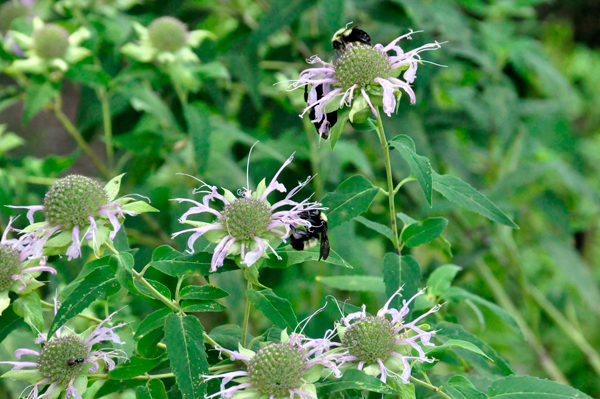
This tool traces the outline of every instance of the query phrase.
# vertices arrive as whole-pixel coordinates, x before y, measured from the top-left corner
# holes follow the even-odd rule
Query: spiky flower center
[[[221,222],[230,235],[238,241],[252,241],[254,237],[260,237],[265,234],[271,221],[271,209],[264,203],[251,197],[241,197],[230,203],[225,206],[222,212],[222,218]]]
[[[33,42],[33,46],[38,56],[45,59],[54,59],[63,57],[66,53],[69,46],[69,32],[64,28],[56,24],[51,23],[33,32],[32,36]]]
[[[255,389],[262,394],[267,395],[273,395],[276,397],[286,397],[290,396],[290,390],[300,388],[303,383],[302,379],[306,371],[306,361],[298,348],[286,343],[272,343],[257,351],[255,355],[250,361],[247,366],[250,382]]]
[[[80,375],[89,352],[84,343],[78,336],[63,336],[61,337],[55,337],[49,340],[42,348],[38,361],[38,369],[41,375],[52,383],[56,383],[61,386],[66,387],[73,378]]]
[[[76,226],[84,226],[89,223],[89,217],[95,217],[101,206],[105,205],[108,201],[107,193],[103,187],[96,181],[87,177],[78,175],[72,175],[57,181],[49,190],[44,199],[44,216],[51,226],[56,226],[61,225],[65,231]]]
[[[358,90],[365,88],[370,84],[374,84],[373,80],[378,77],[387,78],[391,70],[390,62],[387,54],[383,51],[372,46],[359,43],[355,43],[347,45],[342,55],[337,59],[335,67],[335,75],[336,85],[340,87],[345,91],[355,85]]]
[[[11,245],[0,244],[0,292],[7,290],[14,281],[12,278],[13,275],[18,275],[20,271],[20,261],[19,252],[15,249],[10,246]]]
[[[367,363],[375,363],[378,359],[385,361],[390,355],[393,350],[397,335],[392,324],[389,320],[382,317],[373,316],[369,316],[362,319],[347,329],[344,335],[342,342],[343,346],[349,350],[349,354],[357,357],[358,360]]]
[[[185,24],[179,20],[173,17],[165,16],[155,20],[148,26],[148,34],[151,44],[156,48],[162,51],[173,52],[178,50],[185,45],[187,38],[187,28]]]

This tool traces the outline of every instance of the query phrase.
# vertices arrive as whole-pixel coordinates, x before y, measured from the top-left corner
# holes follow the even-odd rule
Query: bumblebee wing
[[[319,262],[321,259],[325,260],[328,258],[330,251],[330,245],[328,237],[326,233],[327,232],[322,232],[321,235],[321,242],[320,251]]]

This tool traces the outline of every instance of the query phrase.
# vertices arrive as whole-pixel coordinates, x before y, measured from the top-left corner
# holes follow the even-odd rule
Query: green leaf
[[[123,252],[121,253],[112,255],[109,260],[109,264],[112,268],[116,270],[115,276],[120,285],[124,288],[135,294],[140,294],[140,293],[134,284],[132,271],[134,266],[134,259],[132,254],[127,252]]]
[[[94,88],[106,87],[110,84],[111,78],[106,72],[104,72],[100,66],[88,64],[76,65],[70,67],[66,74],[66,76],[72,80]]]
[[[95,394],[94,399],[97,399],[115,392],[122,392],[126,390],[133,389],[138,386],[143,384],[146,382],[143,380],[106,380],[100,388]]]
[[[165,334],[164,325],[151,331],[146,334],[141,338],[139,340],[137,344],[137,351],[142,357],[149,358],[154,358],[159,357],[161,353],[165,353],[163,349],[157,347],[157,344],[163,339]]]
[[[25,325],[24,319],[15,313],[12,307],[8,307],[10,308],[5,309],[0,318],[0,343],[13,331],[19,328],[26,328],[26,323]]]
[[[444,299],[451,301],[467,300],[467,299],[486,307],[506,322],[520,337],[524,337],[522,332],[519,326],[513,317],[506,311],[497,305],[482,298],[459,287],[450,287],[443,296]]]
[[[428,293],[433,295],[437,297],[441,297],[447,292],[451,285],[456,275],[462,268],[458,266],[451,264],[447,264],[449,265],[444,265],[437,268],[432,272],[427,281]]]
[[[155,311],[143,319],[135,332],[135,336],[143,336],[154,330],[163,326],[166,318],[173,311],[169,308],[166,307]]]
[[[401,284],[403,288],[401,293],[403,299],[407,300],[411,298],[419,292],[421,288],[421,278],[422,278],[420,265],[418,263],[411,255],[402,256],[402,263]],[[409,306],[409,312],[405,318],[410,319],[413,310],[416,302],[412,301]]]
[[[461,348],[455,347],[451,348],[460,358],[464,359],[468,362],[477,370],[482,373],[496,375],[509,375],[515,373],[511,365],[497,352],[489,345],[481,340],[473,334],[465,330],[462,326],[446,322],[440,322],[434,327],[437,330],[436,337],[443,342],[454,339],[470,342],[480,348],[488,357],[492,359],[493,363],[474,353]]]
[[[147,383],[146,387],[150,395],[150,399],[167,399],[167,393],[163,382],[159,379],[152,379]]]
[[[163,356],[152,359],[148,359],[137,356],[133,356],[126,362],[117,366],[117,367],[108,373],[109,378],[122,380],[125,379],[129,379],[136,376],[141,375],[150,371],[165,359]]]
[[[349,117],[350,109],[346,107],[342,111],[338,111],[338,116],[337,121],[334,125],[330,130],[330,136],[329,138],[331,146],[332,152],[334,149],[336,144],[344,130],[346,125],[349,121]]]
[[[392,242],[394,241],[393,232],[388,226],[375,222],[369,220],[361,216],[355,218],[356,221],[377,232],[381,234],[387,238]]]
[[[410,248],[425,244],[430,242],[441,236],[442,233],[448,224],[448,220],[441,217],[436,217],[434,218],[429,218],[421,222],[412,224],[403,229],[401,236],[402,240],[405,242],[406,246]]]
[[[271,268],[285,268],[308,261],[318,261],[320,254],[320,248],[316,247],[306,250],[298,251],[289,246],[277,249],[278,254],[282,259],[280,260],[271,258],[267,260],[266,264]],[[352,266],[342,259],[339,254],[332,249],[330,249],[330,254],[326,261],[321,258],[321,262],[337,265],[352,269]]]
[[[493,360],[488,356],[478,347],[474,344],[470,342],[457,339],[449,339],[442,344],[434,347],[426,347],[424,348],[427,353],[434,357],[438,353],[444,353],[449,349],[453,347],[459,347],[480,355],[490,360]]]
[[[164,126],[176,126],[175,119],[170,109],[156,93],[152,91],[150,87],[146,87],[136,82],[130,85],[124,86],[121,90],[122,93],[129,97],[133,108],[139,111],[143,111],[154,115],[160,122]]]
[[[112,179],[106,184],[104,188],[108,197],[108,201],[110,202],[114,201],[117,197],[120,190],[120,189],[122,178],[125,174],[126,173],[124,173],[117,176]]]
[[[385,291],[385,285],[382,277],[371,276],[352,275],[348,276],[317,276],[316,281],[332,288],[347,291],[383,292]]]
[[[205,352],[203,337],[204,330],[199,320],[194,316],[181,316],[174,314],[169,314],[165,322],[165,342],[167,346],[167,353],[178,386],[182,394],[183,399],[203,399],[206,392],[206,387],[203,376],[209,374],[207,356]]]
[[[286,299],[278,297],[272,290],[268,289],[258,291],[251,289],[246,291],[246,296],[248,299],[255,307],[258,310],[277,327],[283,329],[288,328],[291,332],[297,327],[297,320],[290,302]]]
[[[13,308],[15,313],[23,317],[24,321],[32,328],[32,330],[36,335],[44,329],[44,321],[40,298],[36,292],[31,292],[20,296],[13,304]]]
[[[164,245],[154,250],[152,257],[151,266],[170,276],[179,277],[197,275],[207,276],[210,274],[209,270],[211,266],[212,254],[203,252],[192,255],[186,255],[177,251],[168,245]],[[223,266],[217,269],[217,273],[238,269],[234,261],[225,258]]]
[[[401,287],[401,278],[402,268],[401,264],[402,260],[401,256],[395,253],[386,253],[383,260],[383,277],[385,285],[385,289],[386,297],[389,298]],[[401,302],[400,297],[395,297],[390,304],[391,307],[399,309]]]
[[[49,330],[48,337],[51,337],[57,329],[86,308],[94,301],[117,292],[120,285],[114,276],[114,272],[107,265],[96,269],[85,277],[81,282],[66,299],[58,310],[56,315]]]
[[[210,285],[200,286],[190,285],[181,289],[179,294],[181,299],[207,300],[218,299],[226,297],[229,295],[227,292],[217,287]]]
[[[553,381],[529,376],[510,376],[494,381],[488,389],[488,397],[491,399],[499,398],[506,399],[591,399],[591,397],[580,391],[567,385],[563,385]]]
[[[196,171],[201,172],[205,167],[210,154],[210,137],[211,133],[210,116],[209,112],[203,104],[199,103],[193,106],[188,104],[184,105],[183,111],[187,126],[187,131],[191,139],[194,152],[194,161],[196,164]]]
[[[409,136],[403,135],[398,135],[392,139],[389,143],[390,146],[398,150],[403,159],[407,162],[413,175],[414,175],[419,183],[429,205],[432,206],[432,194],[433,180],[432,176],[433,172],[429,159],[416,153],[415,145],[413,141]]]
[[[212,300],[206,301],[198,301],[193,300],[189,301],[183,301],[181,305],[183,311],[188,313],[195,312],[217,312],[225,310],[226,306],[222,305],[222,304]]]
[[[138,213],[138,214],[150,212],[160,212],[159,210],[151,206],[151,205],[144,201],[134,201],[136,202],[129,203],[122,206],[123,211],[124,210],[131,211]]]
[[[22,118],[22,122],[24,125],[48,104],[57,92],[57,91],[49,81],[41,85],[32,84],[27,86],[25,92],[26,95],[24,108]]]
[[[146,278],[145,280],[154,288],[165,297],[171,299],[171,293],[168,287],[161,283],[161,282]],[[152,299],[156,299],[153,293],[146,287],[142,283],[137,280],[133,281],[135,288],[139,293],[148,297]]]
[[[339,185],[335,192],[326,194],[322,201],[323,205],[329,208],[327,213],[328,225],[330,229],[334,228],[354,218],[367,211],[376,196],[380,190],[372,185],[368,179],[360,175],[354,175]]]
[[[467,183],[457,177],[448,175],[440,175],[434,172],[433,179],[433,189],[437,191],[450,201],[455,203],[467,209],[480,214],[496,222],[510,227],[515,229],[519,228],[507,215],[484,195]]]
[[[456,375],[448,380],[448,384],[452,387],[457,390],[463,395],[465,399],[486,399],[487,397],[485,394],[476,389],[474,385],[465,377],[460,375]]]
[[[368,375],[361,371],[354,369],[348,369],[340,379],[331,380],[317,385],[318,397],[323,398],[333,393],[350,389],[354,389],[362,391],[367,391],[385,394],[397,395],[399,393],[384,383],[379,379]]]
[[[232,324],[226,324],[224,325],[220,325],[214,328],[210,333],[210,337],[223,347],[227,349],[234,350],[238,350],[242,335],[242,329],[240,326]],[[250,337],[246,339],[250,341],[254,338]]]

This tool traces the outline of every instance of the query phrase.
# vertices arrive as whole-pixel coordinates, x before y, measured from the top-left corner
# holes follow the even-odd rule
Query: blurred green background
[[[525,340],[493,313],[468,301],[448,305],[448,320],[458,322],[507,357],[519,373],[552,378],[568,383],[592,396],[600,398],[600,359],[581,342],[600,349],[600,22],[600,3],[596,0],[353,0],[163,0],[141,2],[126,11],[59,15],[52,9],[53,1],[39,1],[31,11],[47,21],[63,21],[68,27],[87,26],[94,36],[84,45],[93,50],[111,82],[104,87],[109,96],[116,153],[113,174],[125,173],[124,192],[147,195],[161,214],[126,221],[130,245],[141,249],[135,259],[147,260],[155,247],[168,243],[183,251],[187,237],[170,240],[170,234],[181,229],[177,219],[187,209],[168,199],[190,196],[196,181],[175,173],[186,173],[231,190],[244,186],[249,146],[259,139],[250,163],[251,185],[271,176],[293,151],[296,159],[281,177],[287,188],[317,173],[310,187],[318,200],[357,172],[384,188],[385,172],[378,140],[374,131],[356,131],[349,126],[332,153],[327,142],[320,142],[311,123],[298,117],[304,106],[302,89],[288,93],[280,82],[295,79],[313,53],[331,59],[331,34],[350,21],[358,22],[375,43],[386,44],[409,29],[425,31],[400,44],[407,50],[432,41],[446,42],[440,51],[426,53],[426,59],[447,67],[423,64],[414,85],[418,103],[412,107],[404,96],[398,114],[383,121],[389,138],[405,133],[415,141],[418,153],[428,156],[437,172],[459,176],[485,194],[516,220],[521,230],[513,230],[459,209],[438,195],[430,209],[416,182],[401,189],[398,210],[413,217],[444,216],[451,220],[444,235],[452,246],[440,241],[404,252],[418,259],[425,277],[440,264],[453,263],[463,268],[456,284],[500,305],[515,317],[525,332]],[[0,76],[0,124],[7,125],[0,138],[0,204],[39,205],[48,186],[59,176],[75,172],[105,180],[51,112],[43,110],[23,125],[23,93],[9,76]],[[330,232],[331,245],[354,269],[314,263],[287,269],[262,269],[260,281],[291,301],[300,319],[323,305],[326,293],[377,309],[384,299],[383,293],[339,292],[316,281],[317,276],[356,274],[382,276],[381,260],[392,244],[354,220]],[[194,125],[187,121],[168,73],[150,64],[136,63],[120,54],[121,45],[136,39],[130,21],[146,24],[163,15],[176,16],[192,29],[205,29],[215,33],[215,40],[207,40],[195,51],[203,63],[193,68],[194,86],[188,100],[201,115]],[[104,158],[102,111],[95,87],[76,66],[62,79],[63,110],[84,135],[100,158]],[[239,272],[220,275],[213,280],[229,292],[227,312],[201,318],[208,330],[222,323],[240,323],[243,310],[239,303],[245,284]],[[59,276],[43,288],[47,298],[76,276],[85,259],[68,263],[55,259]],[[386,198],[381,194],[364,217],[387,225]],[[392,155],[397,182],[410,172],[397,154]],[[16,333],[0,348],[1,359],[7,359],[20,337]],[[152,302],[125,309],[133,317],[150,313]],[[257,315],[251,332],[259,334],[269,323]],[[3,4],[0,31],[8,30],[8,7]],[[12,210],[0,208],[3,230]],[[318,317],[330,321],[338,315],[329,310]],[[0,393],[13,385],[0,381]],[[323,330],[316,321],[310,328],[317,332]],[[157,274],[169,287],[176,283]],[[548,359],[559,367],[551,372]],[[16,224],[22,227],[26,221],[22,216]],[[484,379],[486,370],[476,370]]]

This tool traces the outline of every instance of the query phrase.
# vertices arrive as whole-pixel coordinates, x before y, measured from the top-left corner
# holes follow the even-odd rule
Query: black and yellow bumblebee
[[[309,210],[304,212],[300,213],[300,217],[310,223],[312,226],[307,228],[303,226],[297,227],[292,226],[291,245],[295,250],[301,251],[310,249],[314,247],[320,242],[320,251],[319,262],[321,259],[325,260],[328,258],[330,251],[330,246],[327,231],[328,230],[327,217],[321,210]]]
[[[346,48],[347,45],[354,43],[360,43],[371,46],[372,45],[370,36],[364,31],[358,28],[354,25],[348,26],[342,28],[335,32],[331,40],[333,49],[336,51],[336,55],[340,56]],[[337,110],[327,113],[326,114],[326,130],[321,135],[322,138],[326,140],[329,138],[331,128],[336,124],[338,117]],[[323,90],[320,84],[316,89],[317,101],[323,97]],[[309,116],[313,121],[315,118],[315,111],[313,107],[309,112]],[[308,105],[308,86],[305,86],[305,91],[304,98]],[[318,133],[320,128],[321,122],[315,122],[314,124]]]
[[[355,43],[360,43],[371,46],[372,45],[370,36],[366,32],[362,30],[357,28],[355,24],[351,26],[342,28],[335,32],[332,38],[332,45],[333,49],[337,51],[338,55],[343,52],[348,44]]]

